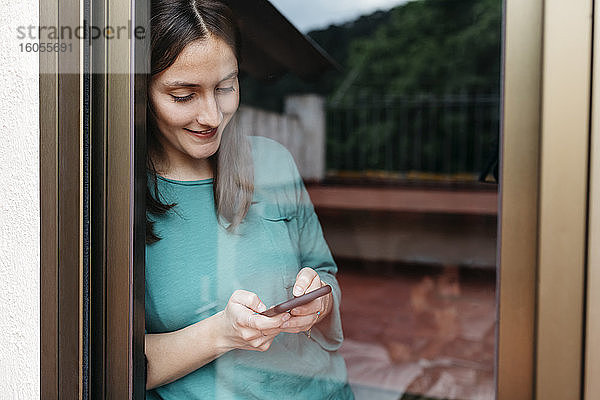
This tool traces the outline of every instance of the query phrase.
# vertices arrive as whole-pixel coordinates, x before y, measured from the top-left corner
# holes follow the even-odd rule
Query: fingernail
[[[287,322],[281,325],[282,328],[287,328],[289,325]]]
[[[284,321],[286,321],[290,319],[291,317],[291,315],[287,313],[285,314],[284,314],[282,318],[283,318]]]
[[[258,307],[258,312],[261,313],[265,311],[266,311],[267,307],[261,302]]]

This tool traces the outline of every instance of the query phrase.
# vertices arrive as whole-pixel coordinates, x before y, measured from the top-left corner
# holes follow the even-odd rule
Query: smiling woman
[[[212,36],[204,40],[199,40],[189,44],[178,57],[174,64],[166,70],[154,76],[150,88],[151,109],[155,118],[156,125],[161,134],[158,138],[163,150],[162,158],[159,162],[161,175],[172,179],[190,180],[212,178],[212,171],[208,159],[216,153],[219,147],[223,133],[238,107],[239,101],[237,74],[237,60],[229,46],[221,39]]]
[[[145,291],[146,317],[147,399],[231,399],[292,397],[296,399],[334,398],[352,399],[353,395],[348,385],[344,360],[336,351],[341,346],[340,290],[335,276],[337,269],[323,237],[320,225],[296,167],[288,151],[274,141],[259,137],[246,138],[233,121],[239,102],[239,35],[230,10],[222,2],[178,0],[152,3],[152,74],[149,86],[148,116],[146,268]],[[290,310],[273,316],[260,315],[267,307],[318,289],[330,285],[331,292]]]
[[[147,192],[146,198],[149,213],[161,214],[170,209],[170,205],[161,202],[157,190],[156,179],[157,171],[165,177],[187,180],[212,178],[216,170],[220,171],[215,178],[215,203],[219,214],[229,221],[232,229],[240,223],[249,208],[252,186],[252,175],[249,145],[237,129],[228,129],[228,134],[222,136],[239,105],[239,90],[237,75],[240,50],[240,36],[236,26],[232,22],[231,11],[220,3],[210,3],[204,7],[212,11],[211,17],[205,21],[191,2],[156,3],[152,4],[152,56],[151,67],[152,77],[149,90],[148,166],[153,182],[154,197]],[[152,228],[153,222],[147,221],[147,242],[157,241]]]

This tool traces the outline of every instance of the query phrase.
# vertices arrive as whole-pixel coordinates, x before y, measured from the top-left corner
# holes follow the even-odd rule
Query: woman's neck
[[[165,178],[174,180],[187,181],[201,180],[206,179],[213,178],[214,175],[211,161],[207,159],[182,160],[176,159],[171,159],[164,161],[157,157],[151,157],[157,174]]]

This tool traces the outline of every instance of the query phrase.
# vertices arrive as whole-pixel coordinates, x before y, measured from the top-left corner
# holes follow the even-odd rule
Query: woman
[[[238,66],[239,36],[230,10],[218,1],[190,0],[153,1],[152,10],[152,75],[149,87],[149,109],[146,274],[146,321],[147,399],[351,399],[344,361],[336,352],[343,340],[339,312],[340,290],[334,275],[337,269],[324,240],[319,223],[292,158],[282,146],[265,138],[243,136],[232,120],[239,104]],[[332,286],[332,293],[278,316],[266,317],[258,314],[270,306],[326,285]]]

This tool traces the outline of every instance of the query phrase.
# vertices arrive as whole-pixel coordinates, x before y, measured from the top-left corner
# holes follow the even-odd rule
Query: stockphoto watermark
[[[17,39],[22,40],[29,40],[43,42],[61,40],[59,41],[76,40],[89,40],[106,39],[110,40],[117,39],[142,39],[146,38],[147,30],[144,26],[133,26],[130,19],[126,25],[108,26],[101,27],[89,24],[85,20],[83,25],[77,26],[38,26],[34,25],[22,26],[17,26],[16,31]]]
[[[147,27],[133,24],[130,19],[126,24],[99,26],[93,25],[84,20],[83,25],[61,25],[57,26],[51,25],[19,25],[14,28],[14,35],[20,52],[30,56],[38,54],[42,57],[42,53],[70,53],[78,51],[82,44],[94,47],[95,42],[120,41],[125,41],[129,42],[148,39],[150,31]],[[78,63],[61,63],[61,72],[77,73],[79,69]],[[110,69],[114,72],[127,73],[131,70],[128,65],[118,63]],[[40,73],[53,72],[54,62],[41,62],[45,58],[40,58],[40,69],[47,67],[51,70],[47,71],[40,70]],[[145,72],[147,63],[141,63],[135,66],[136,72]],[[64,69],[73,69],[73,71],[68,71]],[[115,68],[124,70],[115,71]],[[137,71],[140,67],[143,71]]]

